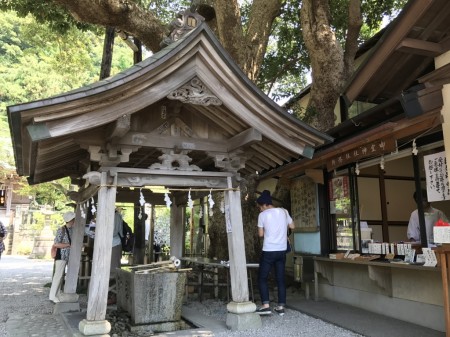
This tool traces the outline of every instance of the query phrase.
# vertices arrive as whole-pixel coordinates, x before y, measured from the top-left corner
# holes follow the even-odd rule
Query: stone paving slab
[[[72,337],[72,335],[68,329],[63,319],[60,315],[36,314],[11,314],[6,324],[6,328],[10,337]]]

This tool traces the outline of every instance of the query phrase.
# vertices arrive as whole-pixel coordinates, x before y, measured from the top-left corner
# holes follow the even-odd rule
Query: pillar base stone
[[[256,311],[256,304],[252,302],[248,301],[244,302],[235,302],[233,301],[227,304],[227,308],[228,312],[237,314],[246,313],[251,313]]]
[[[53,315],[57,315],[61,313],[74,312],[81,312],[80,305],[78,302],[57,302],[59,303],[55,303],[53,310]]]
[[[89,321],[85,319],[83,319],[79,324],[79,330],[83,335],[88,336],[109,336],[109,333],[111,329],[111,325],[109,321],[105,320],[93,321]]]
[[[228,303],[227,308],[228,311],[226,321],[226,325],[230,330],[234,331],[238,331],[261,328],[262,324],[260,316],[255,312],[256,308],[255,303],[249,301],[247,302],[232,302]]]
[[[78,302],[79,300],[79,295],[76,293],[60,293],[58,297],[59,301],[62,302]]]

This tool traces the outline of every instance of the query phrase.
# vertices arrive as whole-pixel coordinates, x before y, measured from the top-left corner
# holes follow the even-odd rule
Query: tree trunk
[[[217,19],[218,35],[221,43],[235,61],[243,70],[252,81],[256,81],[265,55],[273,22],[280,13],[281,6],[283,1],[279,0],[254,0],[251,8],[248,26],[245,33],[242,26],[240,10],[239,5],[237,0],[216,0],[214,5]]]
[[[353,62],[357,47],[357,39],[361,25],[360,0],[350,0],[349,5],[349,28],[347,32],[347,37],[345,55],[343,49],[336,37],[331,24],[331,18],[328,0],[303,0],[300,15],[304,41],[309,53],[311,62],[312,82],[309,102],[304,115],[304,121],[323,132],[335,126],[335,117],[334,110],[344,85],[353,72]]]
[[[105,33],[104,45],[103,50],[102,60],[100,74],[100,80],[104,79],[110,76],[112,63],[113,51],[115,33],[115,29],[112,27],[107,27]]]
[[[242,182],[240,187],[241,191],[241,201],[246,258],[248,262],[258,262],[260,253],[262,249],[262,240],[259,239],[257,229],[257,221],[259,213],[258,209],[256,208],[255,189],[256,184],[254,180],[250,180]],[[213,209],[214,213],[209,222],[208,228],[208,232],[211,244],[206,255],[211,258],[216,258],[220,260],[228,260],[227,235],[225,225],[225,219],[224,215],[220,210],[220,205],[223,198],[223,193],[217,192],[212,194],[215,202]]]
[[[133,41],[138,50],[133,52],[133,60],[134,64],[138,63],[142,61],[142,45],[139,39],[135,38],[134,37]]]

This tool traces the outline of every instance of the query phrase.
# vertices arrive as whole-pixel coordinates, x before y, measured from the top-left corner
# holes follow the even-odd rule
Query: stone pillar
[[[110,332],[111,326],[105,318],[107,306],[107,298],[109,287],[109,279],[114,221],[114,217],[117,185],[117,177],[114,177],[114,182],[108,184],[108,174],[105,172],[100,172],[100,187],[98,193],[98,209],[94,251],[93,255],[92,272],[89,287],[89,297],[87,311],[87,317],[79,323],[79,329],[82,334],[87,335],[106,335]]]
[[[230,263],[231,290],[232,300],[227,306],[228,313],[226,323],[227,327],[233,330],[240,330],[253,329],[261,327],[261,318],[255,311],[257,306],[249,300],[248,277],[247,272],[244,237],[241,204],[240,191],[229,190],[225,192],[225,216],[228,244]],[[228,178],[228,187],[231,188],[231,178]]]

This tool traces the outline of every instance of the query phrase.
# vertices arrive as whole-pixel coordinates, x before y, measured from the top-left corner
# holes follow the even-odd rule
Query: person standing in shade
[[[448,219],[444,213],[440,210],[433,208],[428,200],[427,192],[424,188],[421,192],[422,194],[422,201],[425,223],[426,230],[427,242],[428,247],[434,247],[434,233],[433,228],[437,221],[441,218],[444,222],[448,222]],[[410,242],[421,242],[420,226],[419,221],[419,213],[417,208],[411,214],[407,230],[407,237]],[[417,204],[419,203],[418,197],[416,192],[414,192],[413,197]]]
[[[292,219],[287,210],[273,206],[270,191],[264,190],[261,195],[256,201],[260,210],[258,218],[258,233],[259,237],[263,238],[263,249],[261,253],[259,265],[258,282],[259,291],[261,298],[262,306],[255,311],[261,315],[271,314],[268,283],[268,278],[271,270],[274,268],[277,285],[278,295],[278,304],[273,310],[280,315],[284,315],[285,311],[284,307],[286,303],[286,295],[285,272],[286,256],[288,233],[288,229],[294,229],[294,224]]]
[[[7,230],[5,225],[0,221],[0,260],[2,254],[5,249],[5,246],[4,241],[6,238],[7,234]]]
[[[66,224],[58,228],[54,241],[54,245],[57,249],[57,253],[55,259],[55,265],[53,278],[49,295],[49,300],[55,303],[60,302],[58,298],[61,290],[62,283],[63,277],[67,263],[69,259],[71,243],[72,230],[75,220],[75,212],[67,212],[62,216]]]

